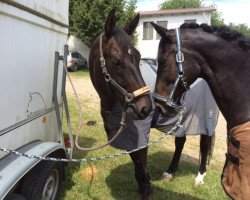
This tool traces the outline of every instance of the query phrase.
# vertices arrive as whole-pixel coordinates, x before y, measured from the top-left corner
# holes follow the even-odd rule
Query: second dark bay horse
[[[158,52],[158,70],[155,94],[156,100],[156,107],[160,110],[161,114],[167,117],[174,114],[183,107],[180,103],[181,96],[194,81],[199,77],[204,79],[208,84],[216,101],[219,108],[227,122],[228,137],[226,160],[221,179],[224,190],[232,199],[249,199],[250,193],[250,94],[250,40],[237,31],[232,30],[225,26],[219,27],[210,26],[206,24],[199,25],[194,23],[188,24],[184,24],[179,28],[168,30],[156,24],[152,23],[155,29],[161,37]]]

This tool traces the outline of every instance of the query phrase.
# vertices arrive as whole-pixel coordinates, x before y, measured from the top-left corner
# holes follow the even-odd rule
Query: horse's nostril
[[[155,112],[160,113],[161,110],[160,107],[156,106],[155,107]]]
[[[162,115],[164,116],[166,113],[166,111],[162,105],[158,103],[155,103],[155,108],[156,112],[157,112]]]
[[[141,110],[141,114],[142,116],[146,116],[149,115],[150,111],[150,108],[149,108],[145,106],[145,108],[144,106]]]
[[[155,110],[156,108],[157,112],[161,112],[162,110],[162,106],[160,104],[156,103],[155,104]]]

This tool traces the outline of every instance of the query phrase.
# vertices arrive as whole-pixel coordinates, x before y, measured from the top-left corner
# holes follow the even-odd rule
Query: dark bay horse
[[[233,199],[249,199],[250,193],[250,88],[250,41],[241,34],[226,27],[216,27],[203,24],[199,25],[194,23],[188,24],[183,24],[180,28],[168,30],[153,23],[152,25],[161,37],[158,52],[158,70],[155,94],[156,98],[155,103],[161,114],[165,116],[173,115],[180,110],[182,106],[179,101],[183,92],[187,90],[187,87],[200,77],[206,80],[210,88],[219,108],[227,122],[228,147],[225,164],[221,178],[223,187],[226,193]]]
[[[93,84],[101,100],[101,113],[104,123],[105,130],[109,139],[113,137],[118,128],[112,125],[113,123],[121,120],[119,113],[124,112],[128,113],[133,119],[139,121],[146,118],[150,114],[152,107],[152,103],[149,94],[149,90],[146,86],[139,69],[140,54],[133,46],[131,36],[137,27],[139,20],[139,14],[127,25],[123,28],[116,27],[116,19],[115,12],[113,9],[109,14],[106,21],[103,33],[95,39],[91,47],[89,58],[90,76]],[[139,191],[141,195],[141,199],[147,199],[151,191],[150,178],[148,174],[146,166],[147,160],[147,147],[135,152],[129,154],[134,163],[135,169],[135,177],[139,186]],[[130,137],[127,132],[118,137],[111,145],[117,148],[131,150],[135,147],[127,147],[127,138],[135,138],[139,136],[135,134],[130,135]],[[119,111],[120,107],[124,111]]]

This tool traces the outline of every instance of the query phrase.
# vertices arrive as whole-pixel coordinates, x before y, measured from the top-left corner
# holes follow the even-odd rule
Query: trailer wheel
[[[62,184],[63,176],[63,167],[61,163],[60,162],[46,161],[41,161],[38,165],[33,168],[24,178],[20,189],[20,194],[24,196],[27,200],[53,200],[58,199],[59,191]]]
[[[75,72],[78,70],[78,67],[76,63],[71,67],[71,69],[74,73]]]
[[[23,196],[16,194],[13,193],[8,195],[3,199],[6,200],[26,200]]]

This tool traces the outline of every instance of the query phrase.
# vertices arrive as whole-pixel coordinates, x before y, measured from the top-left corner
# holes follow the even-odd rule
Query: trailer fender
[[[25,174],[31,170],[40,160],[33,158],[28,158],[23,156],[19,156],[11,154],[9,154],[0,160],[0,199],[3,199],[13,188],[25,175]],[[58,158],[66,158],[66,154],[64,150],[62,145],[60,143],[52,142],[35,141],[29,144],[18,149],[16,150],[19,152],[32,155],[35,155],[43,157],[50,155],[51,156],[52,155]],[[55,154],[56,151],[56,156]]]

